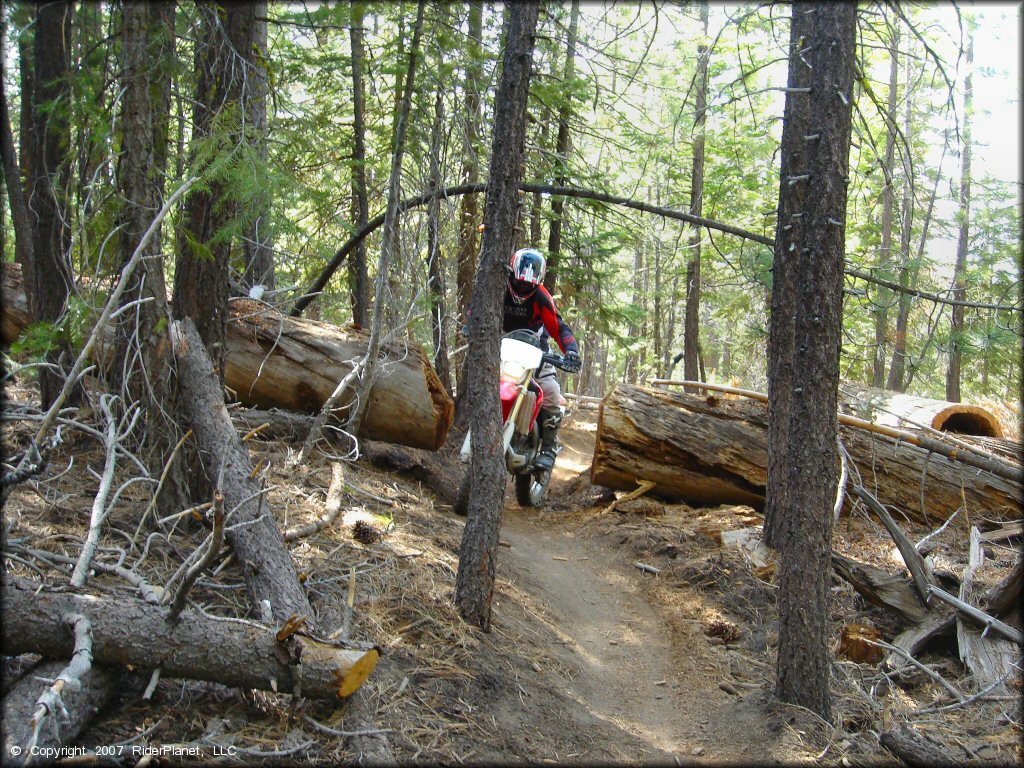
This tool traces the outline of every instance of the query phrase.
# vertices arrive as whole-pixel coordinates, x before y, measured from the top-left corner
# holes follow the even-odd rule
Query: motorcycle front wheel
[[[516,499],[520,506],[527,507],[540,506],[545,500],[551,475],[550,471],[539,472],[539,477],[531,473],[520,474],[515,476],[515,487]]]

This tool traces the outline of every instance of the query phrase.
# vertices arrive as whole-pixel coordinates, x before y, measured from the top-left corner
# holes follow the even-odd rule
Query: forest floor
[[[878,743],[879,732],[902,722],[941,745],[954,763],[973,759],[991,765],[1021,763],[1019,680],[1012,681],[1014,695],[984,699],[940,713],[918,716],[913,710],[948,701],[932,675],[913,673],[890,686],[875,662],[836,658],[832,683],[834,710],[831,723],[772,697],[777,629],[773,557],[748,536],[762,520],[751,507],[694,508],[642,499],[608,510],[613,494],[588,482],[597,412],[580,411],[568,418],[548,504],[533,510],[519,509],[509,488],[501,533],[491,632],[467,627],[451,604],[463,521],[415,479],[359,461],[346,463],[345,512],[334,525],[291,545],[322,628],[341,627],[350,579],[356,584],[352,638],[379,645],[384,656],[358,695],[398,764],[808,764],[881,765],[895,761]],[[354,727],[349,705],[305,700],[298,708],[288,695],[230,689],[215,683],[162,679],[149,701],[138,696],[149,674],[128,685],[116,707],[102,713],[74,743],[89,748],[109,744],[199,745],[207,762],[333,765],[358,759],[350,740],[318,730],[313,723],[342,730]],[[102,468],[103,455],[94,439],[72,433],[53,463],[76,462],[57,480],[17,486],[3,512],[13,536],[30,538],[32,546],[75,554],[88,522],[95,482],[88,470]],[[270,503],[284,528],[320,518],[332,468],[325,456],[290,471],[285,460],[297,445],[251,440],[252,462],[262,462]],[[863,517],[837,525],[835,547],[842,553],[894,571],[899,568],[891,539]],[[833,582],[832,640],[851,622],[875,626],[886,641],[895,634],[894,621],[837,578]],[[210,613],[244,616],[248,608],[236,567],[194,587],[193,598]],[[127,553],[156,584],[206,535],[180,528],[162,548],[155,542],[147,562]],[[128,489],[110,518],[101,557],[124,555],[124,532],[136,531],[139,503]],[[971,688],[954,649],[938,648],[924,655],[929,669],[969,694]],[[966,560],[966,532],[952,526],[936,538],[933,556],[955,572]],[[985,580],[993,583],[1007,571],[1017,552],[1009,543],[993,552]],[[368,519],[382,534],[368,545],[354,539],[352,523]],[[19,442],[28,426],[4,426],[5,445]],[[15,559],[5,559],[6,570],[38,579]],[[129,591],[106,576],[96,576],[108,587]],[[67,575],[48,569],[47,579],[56,584]],[[928,532],[907,528],[912,538]]]

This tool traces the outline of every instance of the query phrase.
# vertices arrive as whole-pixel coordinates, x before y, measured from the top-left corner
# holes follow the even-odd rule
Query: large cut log
[[[263,408],[278,408],[305,413],[317,414],[338,383],[367,352],[368,332],[283,315],[267,305],[247,298],[231,299],[227,329],[227,361],[224,381],[242,403]],[[454,413],[454,405],[421,346],[398,340],[381,346],[383,361],[369,395],[370,401],[358,437],[436,451],[445,441]],[[30,321],[19,265],[7,264],[3,270],[0,341],[10,345],[26,327]],[[343,418],[352,397],[351,392],[336,405]],[[101,360],[110,350],[110,345],[101,342],[96,353]]]
[[[999,438],[1003,437],[1003,429],[998,418],[993,412],[976,405],[936,400],[843,382],[840,388],[840,410],[881,425],[900,428],[917,429],[923,426],[938,430],[968,435]]]
[[[604,399],[600,411],[591,476],[593,483],[620,490],[634,490],[643,479],[655,482],[652,494],[696,504],[735,503],[763,507],[767,477],[767,406],[752,400],[727,400],[715,395],[705,396],[619,385]],[[995,521],[1021,518],[1024,489],[1020,480],[1009,479],[933,453],[918,446],[853,427],[840,426],[840,436],[866,487],[876,489],[879,500],[922,522],[932,524],[944,520],[964,505],[970,520],[980,514]]]
[[[73,651],[73,638],[64,625],[64,616],[72,612],[84,615],[92,622],[94,663],[116,668],[130,665],[143,669],[160,668],[162,676],[220,682],[226,686],[293,692],[298,684],[304,697],[333,698],[350,695],[359,688],[375,668],[379,654],[376,649],[364,650],[337,647],[306,636],[292,635],[279,642],[273,631],[249,622],[208,617],[186,608],[174,624],[166,621],[166,608],[128,598],[50,591],[33,582],[17,580],[3,584],[2,599],[4,620],[0,629],[0,650],[7,655],[31,652],[67,659]]]
[[[339,382],[366,353],[369,332],[285,316],[256,301],[235,298],[230,304],[227,338],[228,351],[225,381],[242,403],[263,408],[278,408],[316,414]],[[370,402],[358,435],[365,438],[436,451],[445,441],[455,407],[424,351],[417,345],[399,341],[381,345],[384,358],[369,394]],[[351,403],[351,392],[335,406],[343,410]]]

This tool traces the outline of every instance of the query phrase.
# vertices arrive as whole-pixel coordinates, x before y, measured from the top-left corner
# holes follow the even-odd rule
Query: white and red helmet
[[[546,260],[544,256],[539,250],[532,248],[523,248],[515,252],[510,259],[510,271],[509,284],[513,295],[521,299],[527,299],[543,282],[546,269]]]

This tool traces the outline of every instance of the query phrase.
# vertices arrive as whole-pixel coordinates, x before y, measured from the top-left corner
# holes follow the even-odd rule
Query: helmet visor
[[[529,287],[538,285],[542,282],[543,278],[544,263],[542,258],[539,254],[528,252],[520,255],[516,263],[513,277],[516,281],[524,283]]]

